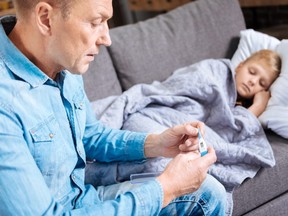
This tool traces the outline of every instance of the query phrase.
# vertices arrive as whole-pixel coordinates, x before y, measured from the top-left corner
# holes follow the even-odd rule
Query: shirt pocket
[[[33,141],[34,147],[34,154],[33,156],[35,160],[38,167],[42,173],[43,176],[52,176],[57,168],[60,162],[58,156],[62,152],[61,145],[56,144],[59,143],[60,129],[56,120],[54,116],[52,115],[38,123],[31,129],[29,131]]]
[[[56,132],[55,124],[57,124],[56,119],[53,117],[55,116],[50,116],[42,122],[38,123],[36,126],[31,129],[30,128],[30,133],[34,142],[35,143],[48,142],[52,142]]]

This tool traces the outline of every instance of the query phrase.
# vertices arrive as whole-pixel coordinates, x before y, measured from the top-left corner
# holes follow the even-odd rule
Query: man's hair
[[[46,2],[55,7],[59,7],[61,11],[63,18],[67,18],[69,16],[71,7],[76,0],[13,0],[13,4],[16,10],[16,15],[23,17],[26,15],[24,14],[30,14],[34,7],[41,1]]]
[[[272,69],[272,70],[275,75],[275,77],[278,77],[280,73],[281,67],[281,58],[278,53],[272,50],[267,49],[263,49],[254,53],[243,62],[244,64],[249,61],[260,62],[260,61],[265,63],[266,65],[267,66]]]

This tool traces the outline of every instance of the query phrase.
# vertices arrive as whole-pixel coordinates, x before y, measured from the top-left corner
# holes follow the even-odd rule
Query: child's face
[[[276,78],[275,72],[274,74],[272,70],[272,69],[269,68],[266,63],[260,60],[261,61],[255,61],[251,60],[245,63],[240,63],[236,69],[235,82],[236,80],[236,88],[239,95],[243,98],[249,99],[253,98],[255,94],[263,90],[268,90],[270,86]]]

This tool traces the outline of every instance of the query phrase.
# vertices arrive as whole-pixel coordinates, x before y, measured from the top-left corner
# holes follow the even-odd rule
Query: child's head
[[[237,91],[240,97],[248,99],[253,98],[255,94],[263,90],[268,90],[271,85],[279,75],[281,67],[281,59],[279,55],[274,51],[265,49],[254,53],[248,58],[244,61],[239,64],[236,69],[235,79]]]

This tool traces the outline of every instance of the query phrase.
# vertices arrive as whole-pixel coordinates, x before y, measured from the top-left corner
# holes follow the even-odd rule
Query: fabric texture
[[[266,209],[273,203],[278,206],[282,204],[284,200],[279,202],[277,198],[282,195],[286,197],[285,195],[285,191],[288,191],[288,184],[283,184],[283,182],[286,182],[288,178],[288,155],[287,140],[285,140],[281,137],[271,131],[266,131],[267,138],[272,147],[276,161],[276,165],[271,169],[261,168],[253,179],[247,179],[240,187],[235,189],[233,193],[234,207],[233,215],[237,216],[242,215],[254,209],[258,206],[262,206]],[[277,211],[277,215],[286,215],[282,213],[284,212],[285,206],[281,206]],[[271,212],[276,212],[272,207]],[[274,215],[269,213],[263,215]],[[274,199],[274,201],[270,202]]]
[[[139,84],[131,88],[118,97],[111,97],[91,103],[98,118],[106,125],[116,128],[120,128],[135,131],[142,131],[149,132],[162,131],[168,127],[190,121],[201,120],[207,124],[205,138],[206,142],[215,148],[217,156],[217,162],[210,168],[209,173],[218,179],[225,187],[228,193],[228,197],[227,216],[232,214],[233,203],[231,194],[235,188],[241,184],[246,178],[253,178],[261,167],[271,167],[275,165],[275,161],[273,152],[259,121],[252,113],[243,107],[235,105],[237,95],[235,87],[234,74],[229,59],[218,60],[210,59],[176,70],[173,75],[163,82],[156,81],[151,84]],[[113,182],[113,178],[121,181],[129,177],[129,174],[137,172],[162,172],[170,159],[160,158],[144,161],[135,167],[135,164],[116,164],[109,165],[116,170],[124,170],[120,173],[118,172],[110,173],[109,180]],[[101,166],[97,165],[94,172],[101,172]]]
[[[212,176],[208,175],[198,190],[193,193],[182,196],[172,200],[169,205],[162,209],[159,214],[153,214],[156,215],[163,216],[172,215],[211,215],[224,216],[225,212],[225,198],[226,196],[224,187],[216,180]],[[99,199],[103,201],[106,200],[113,200],[118,196],[122,194],[127,193],[135,188],[141,187],[145,187],[148,181],[136,184],[132,184],[126,181],[121,184],[117,184],[111,185],[105,187],[101,186],[97,187],[97,190],[99,194]],[[146,208],[143,208],[143,215],[152,215],[148,213],[150,212],[145,212]],[[159,183],[157,180],[153,183]],[[135,206],[136,209],[140,206]],[[118,212],[114,215],[119,215]],[[105,167],[109,169],[109,166]]]
[[[123,92],[119,82],[118,78],[110,56],[108,52],[106,47],[102,46],[100,49],[99,53],[95,58],[95,60],[91,63],[87,72],[83,75],[84,79],[84,84],[85,90],[89,99],[90,100],[94,100],[103,98],[112,95],[119,95]]]
[[[95,101],[93,104],[93,108],[101,121],[105,124],[115,128],[120,128],[138,131],[146,131],[150,132],[161,131],[176,124],[183,123],[189,121],[200,120],[207,124],[205,139],[208,144],[213,145],[216,150],[218,161],[209,172],[213,175],[230,191],[236,186],[242,183],[244,179],[253,177],[261,167],[270,167],[276,165],[271,147],[257,118],[246,109],[240,106],[235,106],[236,96],[236,92],[233,73],[230,69],[231,66],[229,60],[210,60],[206,60],[178,70],[170,77],[163,82],[154,82],[151,84],[139,84],[125,92],[121,96],[114,98],[106,98],[111,102]]]
[[[202,0],[192,2],[167,13],[146,21],[131,25],[123,26],[111,29],[112,46],[108,48],[119,78],[123,90],[126,90],[133,85],[139,83],[150,83],[155,80],[163,81],[177,69],[208,58],[230,58],[236,49],[239,41],[230,38],[239,38],[239,31],[245,29],[245,23],[239,6],[235,1],[227,0]],[[229,16],[228,20],[226,16],[218,16],[216,14],[230,14],[233,10],[233,16]],[[217,19],[210,15],[213,14],[217,16]],[[229,28],[222,27],[229,25]],[[145,61],[142,60],[145,55]]]

